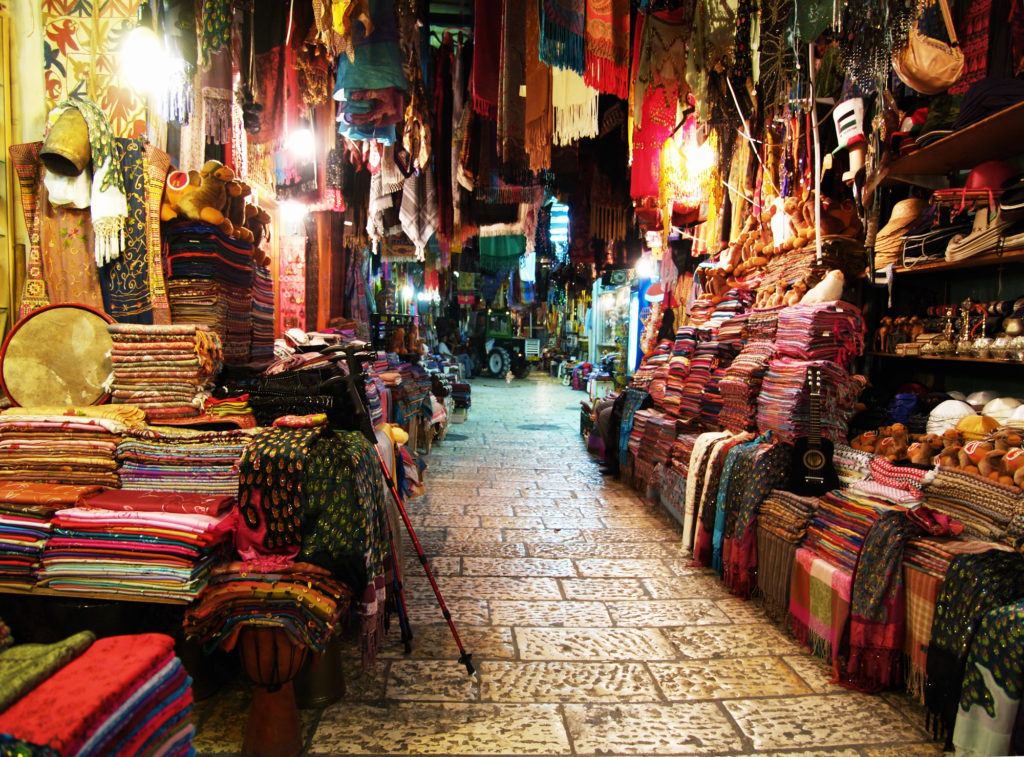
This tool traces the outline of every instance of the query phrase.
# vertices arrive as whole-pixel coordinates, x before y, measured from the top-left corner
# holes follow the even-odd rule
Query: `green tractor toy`
[[[532,364],[540,361],[540,340],[513,336],[513,319],[509,310],[502,308],[492,308],[487,310],[486,317],[478,319],[476,332],[474,356],[475,360],[485,375],[502,378],[510,372],[517,378],[523,378],[530,374]]]

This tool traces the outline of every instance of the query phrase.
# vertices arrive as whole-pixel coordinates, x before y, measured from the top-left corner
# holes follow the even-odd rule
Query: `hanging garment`
[[[405,181],[399,215],[403,231],[415,247],[417,259],[423,261],[427,244],[437,228],[438,210],[433,171],[428,170],[408,177]]]
[[[540,34],[539,19],[536,3],[526,3],[526,12],[525,50],[526,58],[525,76],[526,92],[525,117],[525,145],[529,158],[529,169],[534,172],[551,169],[551,149],[553,133],[553,112],[551,96],[551,68],[542,62],[539,57],[539,42]]]
[[[585,35],[585,66],[583,74],[585,82],[599,92],[611,94],[625,100],[628,94],[630,57],[629,52],[630,9],[628,0],[589,0],[586,4]]]
[[[585,68],[584,40],[585,28],[585,0],[539,0],[540,18],[540,42],[539,55],[541,60],[551,67],[569,70],[582,76]]]
[[[525,167],[525,138],[526,120],[525,101],[520,91],[525,84],[525,17],[527,4],[516,0],[504,0],[503,22],[501,40],[501,76],[499,82],[497,110],[497,131],[499,151],[503,172],[509,173]]]
[[[474,13],[474,43],[471,76],[472,102],[473,110],[482,117],[493,120],[497,117],[499,90],[499,76],[501,68],[503,4],[492,0],[475,0]]]
[[[552,74],[552,102],[554,110],[554,145],[567,145],[580,139],[595,137],[599,134],[598,108],[598,92],[586,85],[581,75],[566,69],[553,69]]]

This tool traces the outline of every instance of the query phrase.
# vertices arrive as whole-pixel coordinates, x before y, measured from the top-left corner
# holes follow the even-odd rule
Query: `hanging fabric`
[[[474,41],[472,71],[472,100],[473,108],[482,118],[497,119],[499,91],[499,74],[501,67],[502,20],[504,5],[494,0],[475,0],[474,21]]]
[[[525,144],[529,159],[529,169],[534,172],[550,169],[553,126],[553,112],[551,96],[551,69],[539,59],[540,24],[537,4],[529,1],[526,5],[525,40],[526,68],[525,74],[526,90],[525,119]]]
[[[629,52],[630,9],[628,0],[589,0],[586,4],[585,35],[585,65],[583,76],[586,83],[598,91],[626,99],[628,93],[630,56]]]
[[[570,70],[582,76],[585,68],[585,46],[584,42],[585,26],[585,0],[540,0],[540,59],[550,66]]]
[[[499,91],[497,117],[497,129],[499,153],[503,168],[510,172],[525,166],[525,133],[526,123],[525,103],[521,90],[525,83],[525,22],[526,4],[518,0],[504,0],[501,46],[501,76],[499,82]]]
[[[423,261],[425,257],[425,252],[427,244],[437,228],[438,214],[434,175],[434,171],[423,171],[418,174],[411,174],[405,181],[399,215],[403,232],[407,235],[415,247],[417,260]]]
[[[566,145],[580,139],[596,137],[599,131],[598,110],[598,92],[586,85],[581,75],[566,69],[553,69],[552,74],[552,100],[554,112],[554,145]]]

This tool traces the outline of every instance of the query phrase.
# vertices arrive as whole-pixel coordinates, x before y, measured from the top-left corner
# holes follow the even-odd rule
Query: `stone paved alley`
[[[426,496],[409,501],[409,510],[457,626],[479,669],[476,677],[467,676],[426,579],[406,538],[406,590],[415,636],[413,653],[405,656],[395,622],[373,671],[361,675],[356,643],[347,646],[345,698],[324,710],[301,711],[309,755],[755,755],[784,754],[824,757],[919,757],[942,754],[923,729],[923,713],[902,693],[868,696],[828,683],[829,669],[768,619],[758,604],[730,597],[713,571],[689,567],[679,550],[680,528],[664,511],[643,501],[626,484],[602,477],[579,435],[579,402],[585,396],[540,375],[512,382],[476,379],[467,423],[451,426],[446,440],[431,450]],[[196,748],[201,756],[238,753],[249,693],[240,685],[233,694],[214,697],[198,707]]]

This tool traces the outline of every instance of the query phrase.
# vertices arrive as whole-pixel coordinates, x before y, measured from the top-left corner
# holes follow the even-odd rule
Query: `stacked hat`
[[[950,399],[939,404],[931,411],[927,424],[927,434],[941,435],[949,430],[956,429],[960,421],[965,417],[975,414],[974,408],[969,404],[960,400]]]
[[[899,262],[903,239],[924,211],[928,204],[926,200],[911,197],[895,204],[887,224],[878,232],[875,241],[875,268],[880,269]]]

